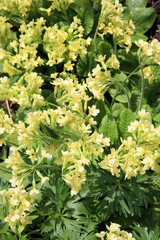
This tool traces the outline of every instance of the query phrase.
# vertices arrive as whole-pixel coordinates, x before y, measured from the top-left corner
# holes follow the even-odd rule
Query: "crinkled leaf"
[[[117,124],[115,120],[112,116],[111,114],[107,114],[102,120],[102,122],[101,122],[99,130],[100,130],[100,133],[102,133],[104,137],[109,137],[111,141],[112,145],[114,142],[114,141],[118,139],[118,133]]]
[[[131,13],[131,18],[133,21],[135,25],[136,29],[136,31],[143,33],[147,32],[152,26],[156,18],[156,13],[154,8],[140,8],[142,9],[135,10],[135,11]]]
[[[103,55],[102,56],[106,55],[106,59],[107,59],[111,56],[111,52],[112,46],[110,42],[105,41],[101,41],[98,45],[98,51],[99,55]]]
[[[137,1],[133,0],[126,0],[125,2],[126,4],[129,8],[131,12],[136,10],[142,8],[146,7],[148,1],[146,0],[135,0]]]
[[[89,63],[91,60],[92,69],[95,65],[95,60],[94,62],[95,58],[95,54],[92,54],[92,58],[93,59],[89,60],[91,56],[89,55],[91,54],[86,54],[88,55],[85,55],[81,58],[79,59],[76,66],[77,74],[80,76],[88,77],[87,76],[89,72]]]
[[[115,99],[117,101],[121,103],[127,103],[128,102],[127,97],[125,94],[118,94]]]
[[[149,40],[148,39],[148,37],[143,34],[139,32],[138,32],[132,36],[132,42],[139,41],[137,40],[141,39],[145,41]]]
[[[115,73],[115,75],[113,77],[114,79],[120,82],[125,82],[126,78],[127,80],[127,75],[122,72],[118,73],[120,72]]]
[[[82,25],[84,28],[84,36],[87,36],[92,30],[94,22],[94,16],[93,11],[91,7],[87,6],[84,11],[83,14],[82,21]]]
[[[159,82],[160,82],[160,66],[159,65],[155,65],[153,69],[154,79],[154,81]]]
[[[120,117],[119,126],[122,138],[126,139],[129,135],[130,137],[130,133],[128,131],[128,127],[133,120],[134,122],[135,116],[134,118],[134,113],[130,110],[128,109],[126,109],[122,111],[120,115]]]
[[[98,100],[96,103],[96,109],[99,109],[100,111],[100,112],[95,118],[95,119],[99,125],[101,121],[106,114],[107,108],[107,107],[103,101],[102,100]]]
[[[120,114],[122,110],[126,109],[125,108],[122,103],[115,103],[112,107],[112,116],[116,118],[119,117]]]

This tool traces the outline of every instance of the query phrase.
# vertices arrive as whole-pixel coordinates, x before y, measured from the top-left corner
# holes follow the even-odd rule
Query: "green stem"
[[[128,104],[128,108],[130,109],[130,101],[128,93],[125,87],[119,82],[114,79],[112,79],[114,82],[116,84],[123,90],[126,95]],[[124,82],[128,79],[136,72],[140,69],[142,68],[139,66],[138,66],[125,78]]]
[[[12,172],[3,168],[0,167],[0,170],[10,174],[12,174]]]
[[[70,21],[67,14],[66,10],[64,10],[64,14],[68,24],[70,25]]]
[[[144,74],[143,69],[140,63],[141,76],[142,74],[141,83],[141,98],[140,99],[139,110],[141,110],[143,97],[144,93]]]
[[[56,107],[66,108],[66,109],[71,111],[72,112],[82,116],[84,118],[85,117],[83,113],[81,112],[77,112],[79,111],[74,110],[70,107],[63,105],[58,104],[60,105],[56,104],[55,104],[48,102],[47,103],[47,104],[52,105]]]
[[[95,43],[98,31],[99,27],[99,21],[94,35],[94,36],[91,47],[91,49],[89,61],[89,72],[91,72],[91,66],[93,54],[94,49],[95,45]]]
[[[6,140],[7,144],[12,145],[18,147],[20,146],[14,142],[13,142]]]
[[[60,107],[60,105],[49,102],[45,102],[48,104],[56,107]]]
[[[53,168],[58,170],[60,168],[56,166],[46,165],[39,165],[41,166],[37,165],[37,167],[35,164],[35,169],[39,169],[48,168]]]
[[[115,41],[113,41],[114,43],[114,54],[117,58],[117,43],[116,45]]]
[[[126,95],[128,104],[128,108],[130,109],[130,101],[128,93],[125,87],[119,82],[114,79],[113,79],[115,84],[116,84],[123,90]]]
[[[124,81],[126,81],[128,79],[136,72],[140,69],[140,66],[137,66],[127,77]]]

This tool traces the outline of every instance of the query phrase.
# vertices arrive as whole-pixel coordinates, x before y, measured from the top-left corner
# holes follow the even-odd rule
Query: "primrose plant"
[[[8,149],[5,157],[0,164],[1,174],[5,181],[5,171],[11,174],[6,187],[2,187],[0,192],[3,202],[5,214],[2,220],[18,237],[32,230],[28,227],[36,220],[39,202],[43,199],[44,190],[48,187],[56,189],[52,184],[56,173],[65,182],[68,193],[70,189],[69,201],[82,195],[82,203],[89,192],[83,194],[86,185],[96,184],[89,179],[106,173],[116,180],[123,179],[124,185],[132,179],[138,179],[139,175],[145,176],[150,172],[157,179],[160,173],[159,161],[160,157],[159,145],[160,141],[160,126],[152,124],[152,116],[156,115],[150,99],[147,103],[146,87],[154,85],[155,73],[160,64],[160,43],[155,39],[149,42],[144,34],[137,31],[135,18],[131,12],[129,1],[125,1],[99,0],[16,0],[8,1],[1,0],[0,5],[0,100],[5,101],[7,105],[0,108],[0,142],[2,149]],[[86,230],[87,234],[92,234],[92,239],[102,238],[100,239],[134,239],[131,233],[121,230],[119,224],[109,223],[111,214],[106,218],[95,218],[92,230]],[[51,239],[63,239],[55,238],[59,228],[55,225],[47,231]],[[106,227],[109,232],[93,230],[104,221],[111,225]],[[18,104],[18,110],[13,111],[10,103]],[[156,18],[151,9],[152,15],[151,23]],[[97,197],[93,202],[102,201]],[[86,223],[81,218],[81,226]],[[44,234],[44,226],[39,224]],[[91,239],[84,236],[82,239]],[[63,221],[62,228],[66,226]],[[94,177],[93,167],[96,173]]]

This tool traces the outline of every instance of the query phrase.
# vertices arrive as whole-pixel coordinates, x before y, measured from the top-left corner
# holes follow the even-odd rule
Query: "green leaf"
[[[24,107],[26,106],[20,106],[16,114],[17,120],[21,121],[25,121],[25,120],[28,116],[28,115],[31,111],[31,109],[29,108]]]
[[[0,73],[4,73],[3,67],[4,61],[5,60],[0,60]]]
[[[77,73],[79,76],[82,76],[87,77],[88,76],[89,68],[89,62],[90,54],[86,54],[88,55],[85,55],[81,58],[78,60],[76,67]],[[95,63],[94,59],[96,58],[95,54],[92,54],[92,59],[91,64],[92,62],[92,69],[95,65]]]
[[[118,73],[120,72],[118,72],[112,77],[119,82],[123,82],[127,79],[127,75],[122,72]]]
[[[159,65],[155,65],[154,67],[153,65],[153,69],[154,81],[155,81],[159,83],[160,81],[160,66]]]
[[[135,120],[134,114],[131,110],[127,109],[126,109],[122,111],[120,115],[120,117],[119,126],[122,138],[126,139],[129,135],[130,137],[130,133],[128,131],[128,126],[129,126],[131,122]]]
[[[9,181],[11,179],[12,175],[11,169],[10,171],[7,167],[6,169],[6,164],[7,163],[3,162],[1,163],[0,164],[0,178],[1,176],[7,181]]]
[[[125,2],[126,4],[129,8],[131,12],[132,12],[138,9],[146,7],[148,1],[146,0],[126,0]]]
[[[106,108],[105,110],[106,105],[105,104],[102,100],[98,100],[96,103],[96,108],[100,110],[100,113],[95,117],[95,121],[96,120],[99,125],[101,121],[106,114]]]
[[[99,129],[100,133],[102,133],[104,137],[109,137],[111,141],[112,145],[114,142],[114,141],[118,139],[118,132],[117,125],[115,120],[112,116],[111,114],[107,114],[102,120],[101,125],[100,123],[100,127]]]
[[[160,123],[160,113],[156,114],[153,118],[153,122],[154,121],[158,123]]]
[[[0,223],[0,233],[7,233],[8,231],[9,226],[8,223],[4,222],[6,223]]]
[[[42,123],[40,123],[40,130],[47,136],[57,139],[59,138],[55,131]]]
[[[147,227],[135,226],[133,228],[134,232],[133,230],[134,237],[137,239],[135,240],[159,240],[160,238],[160,229],[158,225],[157,224],[155,231],[152,230],[151,232]]]
[[[118,103],[114,103],[112,107],[112,116],[115,118],[119,117],[120,114],[122,110],[123,110],[126,108],[122,105],[124,104]]]
[[[143,33],[147,32],[152,26],[156,18],[156,13],[154,8],[140,8],[142,9],[135,10],[135,11],[131,13],[131,18],[133,21],[135,25],[136,29],[136,31]]]
[[[137,55],[137,47],[133,45],[130,51],[128,52],[130,53],[126,53],[125,49],[119,49],[118,52],[118,58],[120,62],[121,70],[122,71],[130,73],[136,69],[139,64],[138,62]]]
[[[127,97],[125,94],[118,94],[115,98],[115,100],[121,103],[127,103],[128,102]]]
[[[91,7],[87,6],[84,11],[83,14],[82,21],[82,25],[84,28],[84,36],[87,36],[92,30],[94,22],[94,16],[93,11]]]
[[[124,16],[123,15],[122,19],[125,20],[129,21],[130,19],[130,9],[128,7],[124,6],[123,8],[123,12]]]
[[[107,58],[111,57],[111,52],[112,46],[110,42],[105,41],[101,41],[98,45],[98,54],[103,56],[106,55],[106,59],[109,59]]]
[[[139,41],[137,40],[141,39],[145,41],[149,40],[148,39],[148,37],[143,34],[139,32],[138,32],[132,36],[132,42]]]

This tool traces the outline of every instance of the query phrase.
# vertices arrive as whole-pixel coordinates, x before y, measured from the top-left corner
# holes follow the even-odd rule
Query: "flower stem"
[[[70,25],[70,21],[67,14],[67,13],[65,9],[64,14],[68,24]]]
[[[0,167],[0,170],[5,172],[11,174],[12,172],[6,169]]]
[[[143,97],[144,93],[144,74],[143,69],[140,63],[141,76],[142,74],[141,81],[141,95],[140,99],[139,110],[141,110]]]
[[[140,66],[137,66],[127,77],[124,81],[126,81],[128,79],[135,73],[140,69]]]
[[[60,168],[58,166],[46,165],[35,165],[35,169],[43,169],[48,168],[55,169],[59,170]]]
[[[95,43],[98,31],[99,27],[99,21],[94,35],[94,36],[91,47],[91,49],[89,61],[89,72],[91,72],[91,66],[93,54],[94,49],[95,45]]]
[[[115,84],[121,88],[124,92],[126,94],[128,105],[129,110],[130,108],[130,101],[127,89],[119,82],[114,79],[113,79]]]

